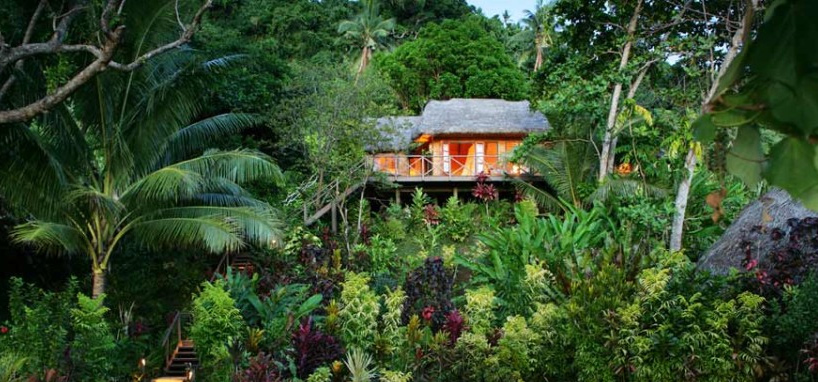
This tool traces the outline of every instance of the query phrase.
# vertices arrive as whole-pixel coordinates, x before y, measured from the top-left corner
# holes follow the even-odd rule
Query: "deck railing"
[[[527,169],[522,166],[509,162],[506,155],[409,155],[393,154],[389,155],[382,154],[369,158],[371,169],[396,177],[406,177],[423,179],[427,178],[454,177],[475,177],[481,173],[491,176],[519,176],[527,173]]]

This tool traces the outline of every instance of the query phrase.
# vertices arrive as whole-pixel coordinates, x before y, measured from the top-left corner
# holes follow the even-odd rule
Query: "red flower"
[[[7,334],[9,330],[8,327],[4,326],[1,326],[0,329],[0,334]]]
[[[432,306],[426,306],[422,311],[422,316],[425,321],[431,321],[433,315],[436,309]]]
[[[745,269],[749,271],[756,267],[758,264],[758,260],[756,259],[754,259],[750,261],[745,265]]]

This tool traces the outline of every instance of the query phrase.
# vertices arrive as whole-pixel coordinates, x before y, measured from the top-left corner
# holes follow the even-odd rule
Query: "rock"
[[[818,217],[818,213],[808,209],[799,202],[793,199],[786,191],[779,189],[773,189],[758,200],[751,203],[740,213],[738,217],[717,242],[713,244],[698,262],[698,269],[717,274],[727,274],[732,267],[744,272],[741,262],[745,257],[745,251],[741,243],[750,242],[753,246],[753,253],[759,254],[759,263],[763,264],[767,263],[766,258],[769,254],[780,250],[787,246],[787,240],[772,240],[770,233],[776,228],[785,232],[789,231],[787,221],[794,218],[798,220],[809,217]]]

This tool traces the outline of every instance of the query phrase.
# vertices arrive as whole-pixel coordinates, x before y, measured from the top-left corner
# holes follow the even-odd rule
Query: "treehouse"
[[[401,190],[406,191],[421,187],[428,192],[448,192],[457,194],[459,188],[472,188],[478,175],[482,173],[488,176],[487,181],[495,183],[507,182],[508,178],[526,174],[526,169],[508,161],[514,148],[529,134],[549,129],[548,121],[542,113],[531,110],[528,101],[508,101],[493,99],[453,99],[445,101],[429,101],[420,116],[408,117],[385,117],[377,120],[378,130],[384,132],[381,144],[369,147],[369,164],[375,170],[386,174],[390,180],[399,185],[396,196],[399,200]]]

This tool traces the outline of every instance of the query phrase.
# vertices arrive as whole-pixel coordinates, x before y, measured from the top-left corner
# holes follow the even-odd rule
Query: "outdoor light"
[[[141,358],[139,362],[140,368],[144,369],[146,366],[146,360],[143,356],[143,358]]]
[[[192,369],[187,371],[187,377],[186,381],[191,382],[193,381],[194,377],[194,372]]]

